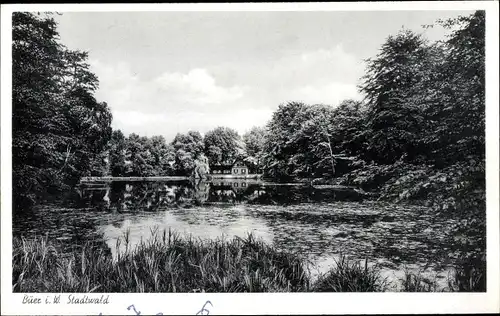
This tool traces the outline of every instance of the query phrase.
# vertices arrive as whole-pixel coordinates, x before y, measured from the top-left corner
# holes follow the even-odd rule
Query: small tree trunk
[[[332,176],[334,179],[335,175],[335,160],[331,146],[330,139],[330,138],[327,134],[328,143],[327,141],[329,151],[330,153],[330,157],[332,169]]]

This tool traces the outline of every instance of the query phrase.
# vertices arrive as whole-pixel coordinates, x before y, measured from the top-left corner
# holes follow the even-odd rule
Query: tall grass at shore
[[[380,274],[376,268],[367,266],[369,261],[365,260],[364,267],[360,262],[348,260],[345,256],[341,256],[338,260],[335,261],[335,265],[326,273],[319,276],[317,280],[313,284],[312,290],[316,292],[382,292],[388,290],[388,283]]]
[[[13,292],[20,292],[279,292],[380,292],[388,289],[388,283],[381,276],[376,267],[369,267],[367,261],[363,264],[349,260],[343,256],[325,273],[314,279],[308,269],[309,265],[306,259],[296,254],[280,251],[249,234],[246,238],[234,237],[230,239],[201,240],[190,237],[182,237],[178,234],[163,230],[163,232],[153,231],[151,238],[145,241],[141,240],[137,246],[130,247],[128,234],[116,242],[116,254],[114,258],[107,246],[94,242],[89,242],[80,249],[67,253],[60,252],[60,246],[46,238],[37,238],[30,240],[22,238],[14,238],[13,251]],[[402,280],[404,291],[432,291],[436,288],[428,285],[423,286],[421,281],[406,273],[406,280]],[[451,290],[481,290],[476,283],[472,288],[463,285],[458,276]],[[465,279],[463,274],[456,274]],[[122,251],[122,243],[126,244]]]
[[[18,292],[202,292],[288,292],[307,291],[310,287],[306,261],[289,253],[277,251],[272,247],[257,239],[251,234],[244,238],[205,240],[190,238],[182,238],[177,234],[163,231],[163,234],[154,234],[148,241],[142,241],[134,248],[126,246],[124,252],[117,251],[117,258],[100,248],[90,244],[85,245],[81,251],[66,255],[61,254],[46,238],[30,240],[15,239],[13,250],[13,291]],[[120,249],[120,241],[115,248]]]

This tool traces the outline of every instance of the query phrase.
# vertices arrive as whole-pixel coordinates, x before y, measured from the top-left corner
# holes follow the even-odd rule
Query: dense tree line
[[[196,131],[178,134],[169,142],[161,136],[145,137],[133,134],[126,137],[121,131],[111,131],[111,114],[106,104],[97,102],[93,95],[99,82],[86,63],[86,52],[70,51],[59,43],[55,21],[49,16],[17,12],[13,17],[13,168],[15,196],[35,201],[36,197],[74,184],[82,175],[138,176],[191,175],[197,163],[207,157],[209,166],[229,164],[238,159],[246,160],[253,173],[263,171],[266,176],[276,180],[313,179],[359,186],[366,190],[381,192],[381,197],[398,201],[416,199],[425,200],[443,209],[464,209],[466,203],[472,203],[472,209],[484,208],[485,110],[484,80],[484,12],[479,11],[471,16],[437,22],[438,26],[451,29],[447,40],[432,43],[419,34],[406,30],[387,38],[378,55],[367,60],[366,73],[359,88],[366,98],[362,101],[346,100],[338,106],[292,102],[280,105],[268,123],[252,129],[242,136],[231,128],[218,127],[202,135]]]
[[[242,135],[230,128],[218,127],[202,135],[195,130],[177,134],[171,142],[161,136],[143,137],[136,134],[125,135],[120,131],[111,129],[112,115],[106,103],[97,101],[94,96],[99,81],[89,69],[86,52],[70,50],[59,42],[56,22],[50,15],[19,12],[13,14],[12,160],[14,209],[19,209],[74,186],[82,176],[161,176],[176,175],[189,176],[200,170],[208,171],[211,167],[230,164],[239,158],[246,161],[252,173],[263,172],[265,176],[277,181],[307,180],[317,183],[353,185],[379,194],[380,199],[401,202],[424,203],[436,209],[436,216],[444,215],[454,219],[454,245],[458,244],[466,260],[473,260],[468,266],[484,270],[486,241],[485,168],[485,12],[478,11],[472,15],[438,22],[434,26],[450,29],[447,40],[431,42],[422,35],[406,29],[387,38],[376,56],[366,61],[366,71],[359,88],[365,97],[363,101],[345,100],[340,105],[312,104],[290,102],[279,106],[270,120]],[[480,282],[485,285],[485,273]]]
[[[268,132],[263,144],[262,157],[266,174],[274,178],[285,179],[311,177],[322,177],[333,178],[346,172],[350,161],[356,161],[357,145],[356,140],[359,136],[354,134],[361,127],[360,123],[364,109],[362,103],[351,100],[346,100],[339,107],[335,108],[328,105],[309,105],[299,102],[291,102],[280,105],[267,126]]]
[[[479,11],[470,16],[438,22],[438,26],[451,29],[446,41],[430,42],[420,34],[406,30],[387,38],[378,55],[367,60],[366,73],[359,88],[366,98],[362,101],[346,100],[338,106],[292,102],[280,105],[267,125],[254,128],[241,137],[233,128],[217,127],[203,136],[195,131],[179,134],[168,144],[162,139],[157,139],[158,146],[152,149],[147,145],[149,141],[136,135],[129,136],[127,148],[121,161],[132,162],[132,169],[121,168],[120,174],[162,174],[189,175],[200,155],[206,156],[211,166],[229,164],[237,159],[244,159],[255,172],[263,169],[266,176],[279,180],[317,178],[358,185],[368,190],[380,191],[388,198],[405,199],[424,195],[432,188],[440,191],[444,186],[428,183],[430,173],[453,175],[458,169],[463,174],[482,174],[485,154],[484,125],[484,13]],[[401,186],[387,185],[397,181]],[[120,141],[112,147],[121,146]]]
[[[439,26],[452,29],[446,41],[430,42],[421,35],[408,30],[388,37],[377,56],[367,60],[367,70],[359,88],[366,98],[362,101],[346,100],[337,107],[326,105],[310,105],[299,102],[291,102],[280,105],[267,125],[262,154],[266,175],[276,178],[322,178],[361,186],[365,189],[381,191],[386,198],[404,199],[419,198],[435,190],[437,196],[448,196],[443,191],[447,187],[439,184],[438,178],[451,186],[471,184],[475,193],[484,189],[485,132],[484,60],[484,12],[479,11],[472,15],[446,21],[437,21]],[[454,206],[440,203],[445,208]]]
[[[172,144],[167,144],[163,136],[143,137],[133,133],[126,138],[120,130],[115,130],[112,134],[108,153],[109,157],[109,173],[113,176],[152,176],[171,175],[173,172],[173,162],[175,158]]]
[[[205,157],[208,161],[208,173],[210,166],[230,165],[238,159],[247,160],[250,168],[257,170],[260,164],[259,158],[262,150],[263,130],[256,127],[242,137],[233,129],[225,127],[218,127],[206,133],[204,137],[198,131],[190,131],[184,134],[179,132],[171,142],[167,142],[163,136],[143,137],[133,134],[125,137],[120,130],[113,131],[109,147],[109,173],[114,176],[191,176],[195,168]],[[249,149],[247,154],[247,146]]]
[[[430,42],[421,35],[408,30],[388,37],[377,56],[367,60],[367,70],[359,89],[366,96],[362,102],[345,101],[338,107],[291,102],[280,106],[267,125],[267,135],[264,145],[264,168],[267,175],[279,179],[287,178],[322,177],[324,182],[353,185],[380,193],[380,198],[397,202],[404,201],[424,202],[436,209],[437,215],[444,214],[458,220],[454,238],[459,239],[465,253],[473,253],[483,266],[485,261],[477,258],[485,249],[485,15],[482,10],[469,16],[437,22],[437,26],[449,29],[449,36],[445,41]]]
[[[106,169],[102,153],[111,135],[111,114],[107,104],[98,102],[93,96],[98,84],[96,76],[89,71],[86,52],[69,50],[59,42],[56,22],[50,15],[17,12],[12,15],[12,56],[13,60],[12,95],[12,122],[13,126],[12,159],[14,204],[19,206],[33,203],[42,196],[75,184],[81,176],[101,174]]]

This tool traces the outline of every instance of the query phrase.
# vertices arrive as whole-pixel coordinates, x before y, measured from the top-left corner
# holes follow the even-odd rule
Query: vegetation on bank
[[[366,61],[366,71],[359,88],[364,97],[364,101],[346,100],[338,104],[308,104],[292,102],[279,105],[270,120],[242,135],[228,127],[217,127],[202,136],[197,130],[179,134],[171,141],[161,136],[145,137],[135,134],[126,136],[119,130],[111,130],[112,116],[106,103],[98,103],[93,96],[99,82],[87,63],[87,53],[68,49],[60,43],[55,20],[47,15],[23,12],[13,13],[13,163],[14,203],[24,206],[26,201],[33,203],[47,195],[72,186],[81,176],[102,175],[125,176],[144,176],[191,175],[198,159],[207,157],[210,165],[229,163],[236,158],[245,158],[253,171],[262,169],[267,177],[277,181],[320,178],[345,184],[359,186],[366,190],[383,191],[382,198],[392,200],[424,200],[433,186],[431,177],[436,176],[452,188],[474,178],[472,185],[480,190],[484,187],[484,177],[475,177],[484,172],[484,120],[485,112],[484,85],[484,45],[485,15],[482,10],[470,15],[436,23],[435,27],[449,28],[449,36],[445,41],[430,42],[421,34],[407,30],[387,37],[378,55]],[[435,195],[438,204],[452,206],[445,191]],[[461,171],[460,176],[453,176],[455,171]]]
[[[82,176],[101,175],[128,176],[190,175],[197,162],[208,156],[210,164],[228,163],[236,157],[244,158],[255,169],[263,169],[266,176],[278,181],[323,178],[325,182],[356,186],[366,191],[379,193],[379,198],[395,202],[423,203],[434,208],[437,216],[444,215],[457,219],[452,243],[459,245],[466,260],[456,279],[475,280],[466,284],[458,280],[456,288],[474,289],[485,280],[476,273],[485,270],[486,233],[485,162],[485,11],[478,11],[470,15],[437,22],[435,26],[450,30],[445,41],[430,42],[421,34],[406,30],[387,37],[378,55],[366,61],[366,71],[359,88],[364,97],[364,101],[348,100],[332,105],[291,102],[279,106],[269,121],[241,136],[230,128],[218,127],[203,136],[197,131],[189,131],[169,141],[160,136],[144,137],[134,134],[127,137],[120,131],[111,129],[112,115],[106,103],[94,99],[99,80],[90,70],[86,52],[70,50],[60,43],[55,20],[48,15],[15,11],[12,23],[13,88],[12,92],[13,126],[12,157],[14,213],[73,186]],[[269,265],[256,270],[249,262],[231,261],[232,274],[210,268],[196,268],[173,257],[161,257],[164,264],[174,263],[179,275],[151,266],[152,279],[139,279],[139,273],[146,272],[129,264],[148,258],[154,263],[159,254],[185,255],[184,251],[191,249],[186,258],[197,253],[198,258],[221,263],[221,252],[208,247],[227,247],[216,241],[211,244],[176,240],[181,247],[175,252],[161,244],[146,245],[113,264],[109,255],[90,247],[68,259],[58,255],[55,248],[43,242],[16,242],[14,262],[17,286],[27,290],[32,282],[40,282],[33,288],[44,288],[45,284],[63,289],[106,290],[132,288],[138,290],[159,286],[192,290],[201,287],[233,286],[237,290],[249,289],[254,279],[258,286],[290,291],[314,287],[297,266],[270,261]],[[181,277],[187,272],[202,276],[203,284],[190,284]],[[260,257],[261,250],[273,258],[275,251],[262,245],[253,255]],[[341,279],[325,278],[326,289],[342,283]],[[108,275],[121,282],[127,277],[137,279],[121,285],[108,280]],[[159,276],[168,279],[171,285],[154,285]],[[407,281],[408,287],[421,288],[418,278]],[[280,272],[278,280],[273,279],[271,271]],[[236,250],[242,241],[228,244]],[[204,263],[196,261],[198,267],[205,267]],[[91,272],[88,277],[82,271]]]
[[[342,256],[328,272],[313,279],[308,261],[296,254],[280,251],[249,234],[246,238],[235,237],[231,239],[203,240],[188,237],[182,238],[176,233],[154,231],[150,240],[142,241],[133,248],[128,243],[128,235],[116,242],[117,255],[114,259],[107,245],[95,243],[88,243],[80,249],[62,252],[62,247],[44,238],[30,240],[15,238],[13,249],[13,292],[20,292],[377,292],[391,290],[391,283],[381,276],[377,267],[368,264],[350,260]],[[449,287],[442,291],[485,291],[485,270],[478,270],[464,263],[449,280]],[[417,274],[407,272],[400,285],[401,291],[438,291],[436,284]]]

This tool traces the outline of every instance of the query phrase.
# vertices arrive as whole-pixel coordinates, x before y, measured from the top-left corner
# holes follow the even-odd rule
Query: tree
[[[190,175],[195,166],[195,161],[203,152],[203,139],[200,133],[195,131],[190,131],[186,134],[177,134],[172,142],[173,147],[175,152],[175,173],[178,175]]]
[[[381,51],[375,58],[367,60],[367,72],[360,87],[361,91],[365,94],[369,109],[367,126],[369,130],[368,135],[368,150],[373,159],[377,162],[387,164],[393,163],[406,154],[411,161],[418,153],[416,145],[419,138],[418,132],[423,123],[422,111],[407,99],[412,93],[415,84],[423,80],[423,68],[429,67],[429,57],[430,51],[426,41],[422,36],[406,29],[395,36],[390,36],[382,46]]]
[[[482,160],[485,156],[485,11],[478,11],[469,16],[438,22],[446,28],[454,28],[446,41],[442,45],[442,62],[436,63],[433,70],[434,76],[417,88],[427,88],[423,91],[429,91],[427,101],[434,106],[426,108],[427,120],[434,125],[426,130],[433,132],[426,134],[424,140],[432,150],[430,159],[441,167],[449,166],[459,160],[467,160],[472,157]]]
[[[110,171],[111,175],[116,177],[121,176],[125,176],[126,167],[125,163],[126,157],[126,140],[121,130],[114,130],[110,142],[109,158],[110,162]]]
[[[337,143],[338,136],[334,131],[334,109],[327,105],[307,105],[302,103],[292,102],[278,108],[268,126],[269,131],[263,147],[265,152],[263,156],[266,172],[270,175],[277,178],[309,177],[314,175],[323,176],[327,174],[331,177],[335,174],[336,158],[338,154]]]
[[[150,151],[148,147],[148,137],[142,137],[134,133],[129,135],[127,140],[126,151],[126,160],[127,166],[126,172],[127,176],[145,176],[145,177],[154,175],[154,167],[152,164],[152,156]]]
[[[125,138],[121,132],[118,130],[113,132],[112,139],[110,143],[110,156],[111,174],[114,176],[167,176],[174,173],[174,166],[175,158],[173,145],[167,144],[163,136],[142,137],[134,133]]]
[[[366,142],[365,127],[367,120],[368,120],[366,104],[355,100],[343,100],[337,108],[334,109],[335,130],[335,134],[339,135],[339,144],[340,148],[339,151],[346,156],[362,158],[365,158],[365,150],[367,146]]]
[[[442,196],[442,208],[459,218],[456,237],[462,244],[464,252],[470,251],[478,257],[482,256],[475,249],[486,249],[486,196],[485,167],[485,11],[477,11],[473,14],[438,22],[442,26],[453,30],[444,43],[445,53],[444,62],[436,68],[437,80],[428,85],[443,92],[433,95],[432,101],[436,106],[429,108],[426,113],[430,118],[439,122],[434,130],[434,135],[426,135],[425,139],[433,148],[432,156],[435,166],[445,169],[448,184],[440,187],[438,197]],[[485,262],[482,258],[482,264],[484,269]]]
[[[218,127],[206,133],[204,140],[204,147],[205,153],[211,165],[225,164],[229,164],[233,163],[235,159],[242,157],[244,148],[241,138],[237,132],[233,129],[225,127]]]
[[[173,165],[175,161],[175,156],[174,149],[171,144],[167,144],[165,138],[162,136],[154,136],[149,139],[150,150],[152,159],[151,163],[155,168],[154,174],[157,176],[164,176],[173,174]]]
[[[199,180],[206,180],[207,176],[210,172],[209,164],[208,163],[208,159],[204,154],[200,154],[195,160],[194,162],[194,166],[192,174],[191,173],[192,178]]]
[[[265,140],[267,136],[267,133],[265,129],[261,127],[253,127],[252,129],[243,135],[243,141],[245,145],[246,159],[252,167],[251,173],[255,173],[261,169]]]
[[[86,52],[71,51],[58,42],[57,24],[51,16],[24,12],[15,12],[13,16],[13,41],[12,45],[13,69],[12,105],[13,139],[13,184],[15,204],[19,206],[25,202],[33,203],[45,194],[75,184],[81,176],[92,174],[92,165],[101,168],[101,155],[111,135],[111,121],[112,117],[107,104],[97,102],[93,96],[98,84],[96,76],[90,72]]]
[[[299,127],[302,114],[307,105],[301,102],[287,102],[289,103],[279,105],[278,109],[274,112],[271,120],[267,125],[268,135],[264,143],[264,153],[263,158],[264,170],[267,175],[279,179],[283,179],[292,178],[298,167],[297,162],[289,158],[296,153],[298,148],[308,144],[295,141],[291,141],[290,136],[294,133],[295,129]]]
[[[357,141],[356,139],[352,140],[347,139],[360,131],[358,130],[353,131],[353,135],[348,134],[346,131],[350,131],[349,123],[357,123],[363,118],[358,112],[354,118],[343,115],[346,112],[359,110],[360,106],[359,102],[351,101],[349,102],[344,102],[341,107],[334,108],[328,105],[319,104],[307,106],[303,108],[300,118],[300,123],[291,136],[291,143],[296,143],[297,147],[296,152],[290,157],[296,164],[296,168],[295,175],[303,177],[317,177],[334,178],[340,173],[347,172],[346,168],[350,161],[354,160],[345,144],[350,144]],[[349,117],[352,122],[347,121]]]

